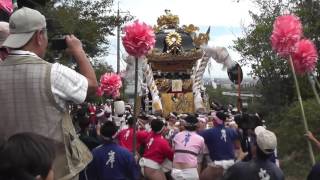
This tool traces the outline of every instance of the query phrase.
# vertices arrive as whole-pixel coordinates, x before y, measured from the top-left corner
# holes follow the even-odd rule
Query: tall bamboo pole
[[[299,85],[296,75],[292,59],[291,55],[289,58],[289,61],[293,75],[296,88],[298,99],[300,104],[301,112],[303,120],[304,127],[306,132],[306,134],[309,130],[307,122],[305,115],[304,109],[301,96]],[[313,151],[312,146],[309,140],[307,140],[307,141],[309,152],[310,158],[313,166],[315,163],[315,159]]]
[[[241,112],[242,103],[241,98],[241,83],[240,80],[241,82],[241,77],[240,66],[238,66],[238,112]]]
[[[318,81],[316,76],[312,74],[311,74],[313,78],[313,79],[315,82],[318,88],[320,89],[320,85],[319,81]]]
[[[320,100],[319,95],[316,89],[315,84],[315,80],[310,76],[312,75],[308,75],[308,79],[311,85],[313,91],[315,95],[316,99],[318,103],[319,104],[320,104]]]
[[[117,17],[117,74],[120,74],[120,17],[119,4],[119,0],[118,2]]]
[[[134,158],[136,154],[136,126],[137,120],[138,104],[138,97],[137,93],[138,85],[138,59],[136,56],[135,61],[135,81],[134,98],[134,114],[133,131],[133,154]]]

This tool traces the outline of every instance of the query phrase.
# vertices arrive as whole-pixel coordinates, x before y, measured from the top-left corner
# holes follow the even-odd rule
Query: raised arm
[[[308,131],[307,134],[304,135],[307,136],[309,140],[310,140],[315,143],[315,144],[318,148],[320,151],[320,143],[314,136],[312,132]]]
[[[67,47],[67,52],[69,52],[69,54],[73,56],[78,65],[79,65],[80,73],[81,74],[87,78],[88,82],[88,89],[87,93],[89,94],[93,94],[95,93],[98,86],[98,85],[95,73],[82,47],[82,44],[80,40],[78,39],[73,35],[67,35],[66,38]]]

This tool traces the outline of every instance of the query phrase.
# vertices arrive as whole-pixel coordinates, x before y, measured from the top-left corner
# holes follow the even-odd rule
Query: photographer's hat
[[[9,24],[10,34],[7,38],[3,44],[3,46],[11,48],[19,48],[25,45],[30,40],[34,33],[38,30],[40,30],[46,27],[46,23],[45,18],[41,13],[35,10],[25,7],[23,7],[12,14],[9,20]]]
[[[257,144],[261,151],[265,153],[265,154],[269,154],[273,153],[275,149],[277,146],[277,139],[274,133],[270,131],[265,129],[264,127],[260,126],[259,126],[255,128],[255,132],[257,137]]]

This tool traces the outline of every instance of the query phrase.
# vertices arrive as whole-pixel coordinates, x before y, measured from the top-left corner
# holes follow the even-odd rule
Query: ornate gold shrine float
[[[210,26],[206,33],[199,33],[199,28],[192,24],[188,25],[179,26],[179,16],[171,14],[170,10],[165,10],[165,15],[160,16],[154,29],[156,37],[156,41],[154,49],[145,58],[139,66],[140,87],[142,88],[141,95],[146,99],[142,101],[147,107],[149,98],[151,101],[152,113],[161,113],[165,117],[171,112],[183,113],[206,112],[208,108],[206,95],[203,86],[202,78],[209,59],[212,58],[218,62],[230,67],[233,63],[227,51],[224,47],[208,47]],[[129,84],[128,89],[132,88],[132,69],[134,62],[132,57],[128,57],[126,61],[128,64],[126,74],[126,79]]]
[[[156,43],[152,52],[146,56],[153,72],[154,79],[160,94],[164,116],[171,112],[186,113],[195,112],[194,101],[192,75],[197,62],[203,55],[203,50],[199,47],[203,44],[207,44],[209,38],[208,36],[209,32],[197,35],[199,28],[191,24],[187,26],[185,25],[179,28],[179,16],[171,14],[169,10],[166,10],[166,14],[158,18],[157,22],[157,26],[154,26],[156,37]]]

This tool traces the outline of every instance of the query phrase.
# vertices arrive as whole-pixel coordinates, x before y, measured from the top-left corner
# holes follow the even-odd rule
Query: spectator
[[[313,166],[309,174],[308,175],[307,180],[318,180],[320,176],[320,165],[318,162],[317,164]]]
[[[276,164],[270,161],[270,155],[272,155],[277,146],[277,139],[274,133],[270,131],[263,128],[255,129],[257,137],[256,141],[256,145],[257,153],[256,158],[248,162],[238,162],[228,170],[224,176],[223,180],[238,180],[240,176],[241,179],[252,180],[284,180],[284,176],[281,170],[276,165]]]
[[[126,149],[120,146],[115,143],[113,138],[117,131],[116,125],[110,121],[106,121],[101,128],[101,135],[104,141],[103,145],[96,148],[92,150],[93,157],[93,161],[89,165],[86,170],[87,180],[104,180],[109,179],[116,180],[114,179],[121,180],[128,180],[126,179],[135,180],[139,180],[139,172],[138,167],[132,154]]]
[[[96,132],[93,137],[93,135],[90,135],[89,128],[90,121],[89,119],[89,115],[84,111],[79,110],[76,117],[76,121],[79,123],[80,129],[79,137],[82,142],[87,146],[89,150],[93,150],[93,149],[101,144],[102,144],[102,142],[98,135],[99,132]],[[96,127],[95,130],[97,131]]]
[[[54,174],[52,170],[52,167],[55,156],[53,141],[45,137],[32,133],[21,133],[11,136],[0,148],[0,179],[5,180],[54,180]]]
[[[9,48],[9,54],[3,63],[0,64],[0,100],[1,104],[0,113],[0,137],[8,138],[13,134],[21,132],[33,132],[47,137],[56,141],[55,145],[57,156],[54,166],[54,172],[57,179],[63,178],[68,179],[77,178],[79,172],[88,164],[92,157],[88,149],[81,142],[77,136],[68,110],[66,104],[67,100],[77,103],[81,103],[86,99],[87,93],[94,93],[97,87],[97,83],[94,71],[82,47],[81,43],[74,35],[66,35],[67,52],[73,56],[80,68],[80,74],[69,68],[57,63],[52,64],[43,60],[46,50],[48,42],[45,17],[39,12],[29,8],[23,7],[12,14],[9,22],[10,34],[3,44],[3,46]]]
[[[316,163],[318,164],[314,165],[309,174],[307,178],[307,180],[318,180],[320,176],[320,163]],[[317,139],[313,134],[312,132],[308,131],[306,135],[310,141],[314,143],[317,147],[319,150],[320,148],[320,143]]]
[[[251,136],[251,143],[249,144],[253,144],[249,147],[253,147],[249,150],[251,150],[251,152],[249,151],[252,157],[250,158],[255,158],[257,153],[257,149],[256,147],[258,146],[255,146],[256,142],[256,138],[257,134],[258,133],[266,129],[264,126],[257,126],[254,130],[254,134],[255,135]],[[272,152],[269,156],[269,160],[274,163],[279,167],[280,167],[280,163],[278,158],[277,149],[278,148],[275,148],[273,154]]]
[[[9,34],[9,23],[5,22],[0,22],[0,62],[6,58],[8,54],[8,49],[2,46],[3,42],[5,41]]]
[[[94,121],[91,121],[91,118],[90,120],[90,124],[95,125],[99,123],[100,124],[102,124],[106,122],[107,120],[108,122],[108,118],[105,116],[105,112],[103,108],[101,107],[100,107],[96,110],[95,114],[95,118],[96,117]]]
[[[315,144],[320,151],[320,143],[317,139],[313,134],[312,132],[308,131],[306,135],[304,136],[307,136],[309,140]]]

